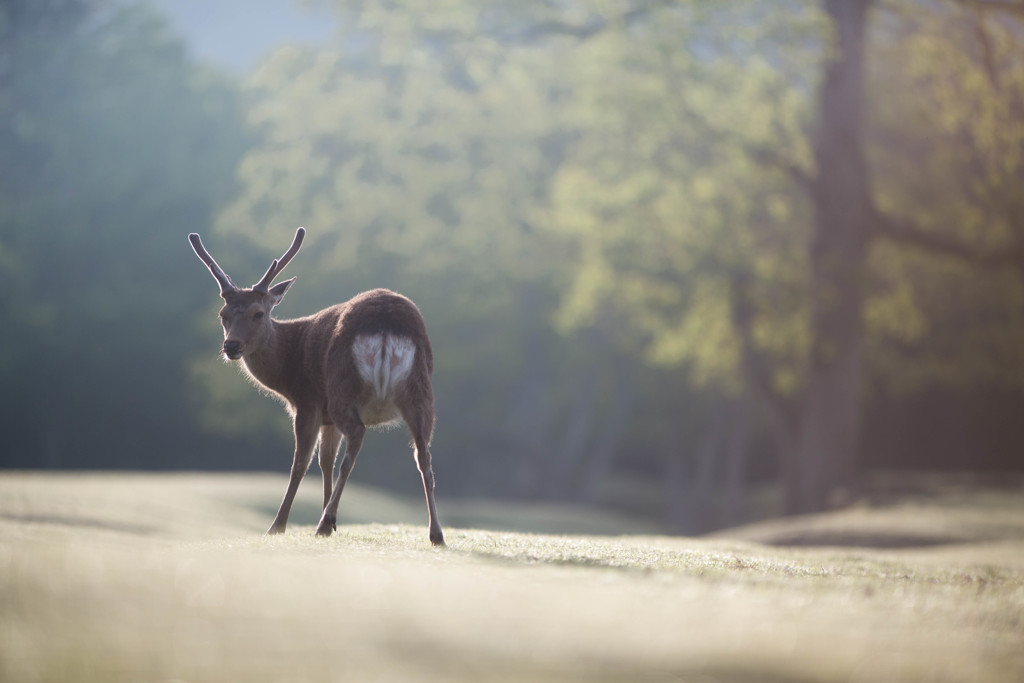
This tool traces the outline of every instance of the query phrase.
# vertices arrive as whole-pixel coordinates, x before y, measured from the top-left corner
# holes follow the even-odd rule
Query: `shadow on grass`
[[[620,558],[601,556],[600,553],[588,554],[584,551],[574,552],[547,553],[542,551],[536,552],[524,549],[507,550],[503,553],[500,549],[460,548],[457,541],[443,550],[468,558],[502,566],[520,568],[526,566],[580,568],[607,570],[633,575],[648,575],[657,570],[651,565],[637,560],[632,554],[627,563]]]
[[[465,680],[494,681],[517,680],[542,683],[811,683],[822,679],[780,671],[778,665],[773,663],[723,663],[676,667],[669,664],[663,667],[645,665],[641,662],[607,661],[597,656],[586,660],[554,663],[531,659],[488,656],[477,651],[471,659],[456,647],[441,652],[436,648],[403,641],[395,644],[391,651],[398,652],[410,668],[423,668],[452,681]]]
[[[843,547],[877,549],[903,549],[924,548],[966,544],[978,542],[979,538],[969,538],[952,535],[934,534],[892,533],[864,531],[824,530],[804,530],[780,534],[760,540],[762,544],[777,547]]]
[[[26,514],[0,513],[0,519],[25,524],[41,524],[92,529],[125,533],[148,536],[157,533],[159,529],[152,526],[74,516],[75,517],[50,514]]]
[[[470,551],[454,551],[466,556],[509,566],[536,565],[542,565],[568,567],[581,567],[599,569],[610,569],[628,573],[644,573],[650,571],[644,568],[625,566],[609,561],[591,557],[563,557],[557,558],[543,557],[527,554],[509,555],[476,550]]]

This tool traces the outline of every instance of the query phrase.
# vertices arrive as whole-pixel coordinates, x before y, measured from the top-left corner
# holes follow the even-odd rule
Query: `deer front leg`
[[[295,416],[293,424],[295,439],[295,448],[288,487],[274,522],[267,531],[268,535],[281,533],[285,531],[290,511],[299,485],[310,464],[313,450],[316,444],[318,422],[315,411],[304,412],[299,410]]]
[[[335,463],[338,449],[342,439],[342,433],[332,425],[323,425],[320,430],[319,455],[319,465],[321,469],[323,482],[323,509],[326,508],[331,497]]]

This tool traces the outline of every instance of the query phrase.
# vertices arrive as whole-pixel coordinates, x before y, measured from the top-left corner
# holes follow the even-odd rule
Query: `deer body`
[[[323,477],[323,512],[316,534],[328,537],[335,529],[339,499],[360,450],[366,427],[404,421],[412,434],[417,464],[421,474],[428,508],[430,541],[436,545],[444,545],[434,500],[434,478],[429,447],[434,421],[432,385],[433,357],[425,323],[415,304],[405,297],[382,288],[365,292],[344,303],[326,308],[311,316],[289,320],[273,320],[269,313],[283,298],[294,279],[268,286],[298,249],[305,231],[300,228],[290,250],[272,265],[258,285],[243,289],[235,287],[204,248],[197,234],[189,235],[194,249],[220,283],[225,304],[220,314],[225,333],[224,356],[230,360],[240,360],[252,379],[282,399],[293,419],[295,446],[289,484],[276,517],[267,533],[283,533],[295,495],[319,441],[319,462]],[[336,483],[332,483],[335,460],[342,439],[346,444]]]

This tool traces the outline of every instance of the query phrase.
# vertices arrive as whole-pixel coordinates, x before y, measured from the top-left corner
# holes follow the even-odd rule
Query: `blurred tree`
[[[988,22],[980,13],[983,6],[995,9],[998,4],[965,2],[900,5],[872,24],[883,34],[882,49],[905,50],[906,68],[876,56],[880,81],[894,72],[910,89],[880,90],[868,106],[883,112],[889,95],[910,115],[901,118],[898,133],[890,117],[882,127],[890,141],[904,140],[876,153],[891,170],[915,162],[913,172],[887,178],[869,167],[864,112],[868,11],[876,2],[825,2],[836,35],[836,49],[826,61],[818,102],[818,129],[815,135],[816,171],[808,183],[816,217],[811,248],[814,289],[810,368],[801,406],[795,456],[801,473],[798,495],[789,506],[797,511],[823,509],[834,490],[857,489],[863,379],[865,375],[866,323],[879,325],[872,333],[881,337],[887,323],[885,306],[894,302],[892,295],[868,300],[868,283],[885,279],[898,300],[925,283],[947,289],[965,284],[963,264],[988,269],[1015,265],[1018,273],[985,274],[967,287],[969,308],[958,308],[952,300],[932,301],[930,307],[897,306],[905,315],[894,327],[905,336],[945,321],[983,320],[999,328],[1000,344],[1019,345],[1022,322],[1020,269],[1024,262],[1024,223],[1020,195],[1022,136],[1020,26],[1005,24],[1006,16]],[[920,335],[918,339],[937,349],[953,341],[956,366],[974,381],[986,378],[977,372],[978,328],[961,328],[951,336]],[[878,259],[868,258],[879,238],[916,251],[901,258],[877,249]],[[1020,353],[999,355],[1011,361],[1002,371],[1020,376]],[[892,150],[924,145],[929,151],[920,155],[894,155]],[[960,258],[952,268],[936,256]],[[892,277],[906,263],[904,277]],[[905,204],[895,197],[915,198]]]
[[[238,101],[231,83],[193,64],[159,17],[145,8],[66,0],[9,0],[0,6],[0,247],[0,266],[6,285],[0,303],[0,325],[6,332],[0,356],[0,379],[6,394],[0,421],[5,465],[151,467],[188,463],[202,467],[206,455],[193,452],[195,429],[182,378],[182,358],[202,343],[188,323],[208,292],[207,283],[194,269],[182,236],[206,223],[213,207],[232,189],[232,169],[246,142],[237,123]]]
[[[957,371],[976,380],[978,336],[1010,352],[1020,331],[1019,280],[1006,272],[991,276],[990,285],[971,284],[959,314],[939,299],[928,310],[912,303],[914,263],[922,263],[932,287],[958,288],[948,269],[970,276],[970,269],[934,260],[936,252],[982,266],[1020,264],[1017,238],[992,238],[1019,220],[1016,196],[1020,116],[1016,98],[1004,92],[1018,71],[1013,28],[989,29],[969,19],[976,6],[921,4],[903,11],[904,21],[913,14],[917,41],[894,42],[900,51],[919,50],[904,77],[920,78],[924,63],[942,71],[931,82],[936,91],[928,98],[913,100],[920,86],[895,99],[906,115],[908,103],[919,116],[890,118],[890,135],[936,144],[930,133],[954,116],[959,145],[936,145],[930,166],[941,179],[919,173],[920,156],[904,160],[912,185],[876,191],[865,156],[864,99],[865,38],[871,2],[824,2],[822,16],[808,10],[783,16],[769,3],[654,5],[637,3],[609,19],[558,22],[556,33],[586,37],[581,64],[601,78],[585,79],[598,93],[584,103],[583,134],[556,179],[554,224],[576,239],[580,264],[562,319],[569,326],[588,325],[616,310],[653,362],[688,363],[696,378],[719,378],[718,392],[735,393],[737,381],[766,405],[784,457],[788,510],[820,510],[834,491],[857,489],[866,339],[910,335],[925,343],[928,321],[963,320],[967,310],[989,317],[988,333],[956,326],[944,344],[954,348]],[[967,208],[963,191],[998,181],[969,223],[937,231],[897,216],[894,194],[918,186],[917,203],[905,203],[947,222]],[[1010,172],[973,180],[977,159],[948,157],[956,148],[993,153],[985,162]],[[958,186],[938,203],[921,204],[921,191],[947,182]],[[915,248],[910,256],[887,255],[879,237]],[[927,370],[926,362],[892,373],[903,380]],[[908,131],[926,109],[934,127]],[[960,31],[935,31],[934,22],[959,24]],[[934,60],[935,41],[942,41],[945,60]],[[979,80],[1002,86],[1004,93],[979,86]],[[983,225],[987,239],[964,229]],[[821,83],[808,77],[821,64]],[[950,81],[963,83],[966,92],[950,88]],[[650,40],[661,28],[668,40]],[[954,67],[950,54],[965,63]]]
[[[950,1],[923,12],[918,8],[896,3],[882,5],[883,17],[875,42],[872,74],[874,97],[869,152],[876,179],[880,239],[872,254],[874,302],[867,310],[868,322],[883,331],[871,351],[872,363],[890,391],[909,391],[935,381],[958,387],[977,382],[1015,386],[1024,385],[1024,282],[1024,199],[1020,191],[1024,169],[1024,4],[1012,15],[1012,5]]]
[[[750,446],[721,438],[724,433],[750,434],[748,400],[756,400],[778,441],[790,510],[821,509],[833,490],[856,487],[866,343],[929,316],[911,301],[906,277],[883,283],[871,270],[878,235],[897,236],[883,192],[876,198],[867,163],[864,121],[865,39],[871,2],[777,3],[546,2],[523,5],[498,1],[424,8],[414,3],[336,3],[348,29],[329,50],[282,50],[253,78],[251,123],[264,140],[242,164],[243,193],[220,217],[221,234],[248,234],[274,252],[266,231],[300,216],[315,228],[345,217],[342,231],[322,230],[310,285],[320,305],[383,279],[436,309],[440,350],[459,349],[451,364],[472,375],[483,364],[494,371],[481,386],[454,379],[469,400],[446,397],[466,420],[454,429],[463,435],[504,415],[511,442],[478,435],[488,450],[519,452],[527,490],[566,493],[595,462],[608,461],[591,442],[595,415],[625,415],[640,362],[688,369],[687,400],[732,417],[706,420],[706,434],[668,458],[679,483],[720,475],[733,500]],[[465,344],[448,329],[476,336],[497,311],[503,312],[485,353],[465,356]],[[555,325],[572,340],[557,342],[542,329],[555,289],[568,284]],[[452,316],[451,292],[468,289],[473,293]],[[566,279],[564,254],[577,264]],[[570,355],[587,363],[568,365],[559,359]],[[731,466],[713,465],[726,452]]]
[[[439,467],[446,492],[630,501],[649,512],[664,485],[664,507],[682,529],[697,530],[735,520],[745,503],[744,479],[778,474],[757,457],[771,433],[793,510],[820,508],[835,489],[856,487],[863,383],[870,398],[937,385],[1024,385],[1021,176],[1024,97],[1019,3],[949,0],[938,2],[730,2],[636,0],[442,3],[337,1],[345,30],[325,49],[279,51],[249,80],[247,121],[256,144],[247,149],[234,85],[192,63],[158,18],[144,10],[76,0],[37,0],[0,4],[0,270],[6,285],[0,297],[3,463],[22,466],[239,466],[240,459],[214,458],[211,432],[231,437],[236,453],[288,423],[216,357],[213,285],[180,239],[223,204],[210,247],[240,281],[278,251],[299,221],[311,228],[311,241],[294,267],[302,281],[281,315],[305,313],[371,286],[387,285],[413,295],[426,314],[438,353]],[[367,458],[359,468],[370,480],[394,485],[389,460]],[[245,466],[287,466],[270,439]]]
[[[824,6],[831,23],[833,44],[823,63],[823,78],[817,94],[817,120],[813,138],[815,169],[805,180],[813,209],[812,236],[810,242],[810,272],[813,285],[811,305],[811,343],[795,441],[795,487],[788,491],[787,506],[792,513],[823,510],[834,491],[857,488],[864,365],[864,338],[863,315],[867,254],[874,209],[864,147],[864,50],[868,11],[874,0],[826,0]]]
[[[703,427],[681,427],[692,435],[666,439],[665,451],[671,514],[684,529],[705,528],[736,517],[742,496],[738,489],[750,470],[751,400],[756,399],[778,443],[791,488],[795,488],[796,398],[804,383],[809,334],[811,209],[802,193],[813,165],[813,146],[805,132],[810,126],[813,64],[822,58],[826,23],[811,3],[795,3],[787,14],[771,3],[694,3],[654,8],[646,18],[634,14],[625,30],[601,30],[580,45],[572,64],[580,70],[575,116],[582,132],[555,181],[550,225],[577,245],[578,265],[558,322],[565,328],[611,325],[624,348],[639,349],[652,365],[685,369],[674,381],[686,381],[695,391],[673,419],[685,426],[687,413],[701,415]]]

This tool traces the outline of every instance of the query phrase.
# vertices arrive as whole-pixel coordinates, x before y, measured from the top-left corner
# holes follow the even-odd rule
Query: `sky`
[[[336,19],[330,9],[330,3],[324,0],[148,0],[165,14],[176,32],[183,37],[193,54],[200,59],[239,74],[250,72],[271,50],[285,44],[316,44],[327,40],[333,32]]]

